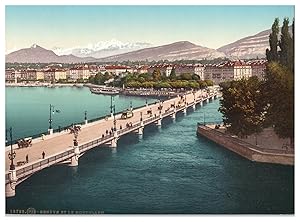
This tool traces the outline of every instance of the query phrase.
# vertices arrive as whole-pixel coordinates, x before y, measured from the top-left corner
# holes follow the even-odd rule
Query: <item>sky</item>
[[[5,31],[6,53],[12,51],[22,48],[27,48],[35,43],[45,48],[50,49],[56,47],[69,48],[79,46],[84,46],[101,41],[108,41],[112,39],[116,39],[124,42],[144,42],[159,45],[167,44],[178,41],[189,41],[198,45],[216,49],[244,37],[256,34],[259,32],[270,28],[275,18],[279,17],[281,24],[284,17],[289,17],[291,22],[294,17],[294,6],[261,6],[206,6],[202,5],[194,6],[128,6],[44,6],[18,6],[5,6]]]

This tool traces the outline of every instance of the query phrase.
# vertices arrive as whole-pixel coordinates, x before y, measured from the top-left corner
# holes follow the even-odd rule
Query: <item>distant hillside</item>
[[[99,61],[107,61],[105,62],[114,61],[125,61],[129,60],[132,61],[143,60],[147,60],[151,61],[154,60],[156,61],[161,60],[167,60],[171,61],[185,59],[183,60],[202,59],[211,59],[225,56],[224,53],[216,51],[216,50],[196,45],[190,42],[186,41],[176,42],[171,44],[154,47],[147,48],[131,52],[103,58]]]
[[[11,63],[15,62],[22,63],[47,63],[51,62],[64,63],[75,63],[84,62],[95,59],[93,58],[80,58],[73,55],[66,55],[60,56],[56,55],[53,51],[45,49],[35,44],[29,48],[21,49],[19,50],[6,55],[6,62],[11,62]]]
[[[258,34],[251,36],[246,37],[236,41],[232,43],[221,47],[217,49],[219,51],[225,53],[227,57],[235,59],[243,59],[254,58],[258,57],[261,58],[265,58],[266,49],[269,48],[269,34],[271,33],[271,29],[270,29],[258,33]],[[290,27],[290,33],[291,31],[291,25]]]

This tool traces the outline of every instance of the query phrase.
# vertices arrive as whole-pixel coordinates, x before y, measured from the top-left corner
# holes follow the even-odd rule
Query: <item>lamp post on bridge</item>
[[[130,101],[130,109],[132,112],[133,107],[132,109],[132,101]]]
[[[12,135],[12,127],[10,127],[9,130],[6,130],[6,134],[9,133],[10,139],[10,153],[8,153],[8,157],[11,162],[10,165],[10,170],[15,170],[15,166],[13,160],[15,159],[16,155],[15,151],[13,151]],[[7,140],[7,134],[6,136],[6,142]]]
[[[8,183],[6,183],[5,187],[5,191],[6,197],[11,197],[15,196],[16,191],[15,186],[16,188],[16,183],[18,178],[17,177],[15,165],[13,160],[15,159],[16,155],[15,151],[13,151],[12,142],[12,128],[11,126],[9,130],[6,130],[6,142],[7,140],[7,135],[9,132],[10,140],[10,145],[11,147],[10,152],[8,155],[9,160],[11,161],[10,166],[8,178]]]
[[[114,104],[113,106],[114,101],[114,97],[115,96],[111,95],[111,102],[110,109],[111,117],[113,117],[113,112]]]
[[[53,116],[55,112],[60,113],[60,110],[54,110],[54,105],[50,104],[49,107],[49,127],[48,131],[50,135],[53,134],[52,121],[53,121],[52,116],[52,114]]]
[[[143,120],[142,116],[142,112],[140,112],[140,119],[141,123]]]
[[[115,104],[113,107],[113,113],[114,121],[113,119],[114,129],[114,133],[116,130],[116,117],[115,108]]]
[[[54,115],[54,106],[50,104],[49,107],[49,129],[48,130],[50,133],[51,134],[53,133],[52,124],[52,112]],[[52,130],[52,133],[51,132]]]
[[[87,111],[84,112],[85,118],[84,116],[85,123],[86,125],[88,121],[87,118]]]

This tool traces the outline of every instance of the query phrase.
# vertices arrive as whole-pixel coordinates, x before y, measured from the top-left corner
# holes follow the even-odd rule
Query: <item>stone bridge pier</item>
[[[114,131],[114,137],[111,142],[110,147],[112,148],[116,148],[117,146],[117,142],[119,138],[118,139],[117,131]]]
[[[16,174],[16,170],[14,169],[15,170],[10,170],[9,173],[9,182],[6,184],[5,189],[6,197],[11,197],[15,196],[16,192],[15,190],[16,186],[17,178]]]
[[[74,155],[71,159],[71,161],[69,165],[70,167],[74,167],[78,166],[79,159],[80,155],[80,152],[79,147],[77,142],[76,145],[74,141],[74,148],[73,146],[74,151]]]

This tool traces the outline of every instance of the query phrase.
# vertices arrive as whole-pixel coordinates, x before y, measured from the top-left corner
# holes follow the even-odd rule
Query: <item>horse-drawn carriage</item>
[[[32,146],[32,137],[27,137],[29,138],[24,138],[17,141],[18,147],[18,148],[22,148]]]
[[[129,118],[133,116],[133,112],[132,111],[127,109],[127,110],[124,111],[121,116],[121,119],[125,119]]]

